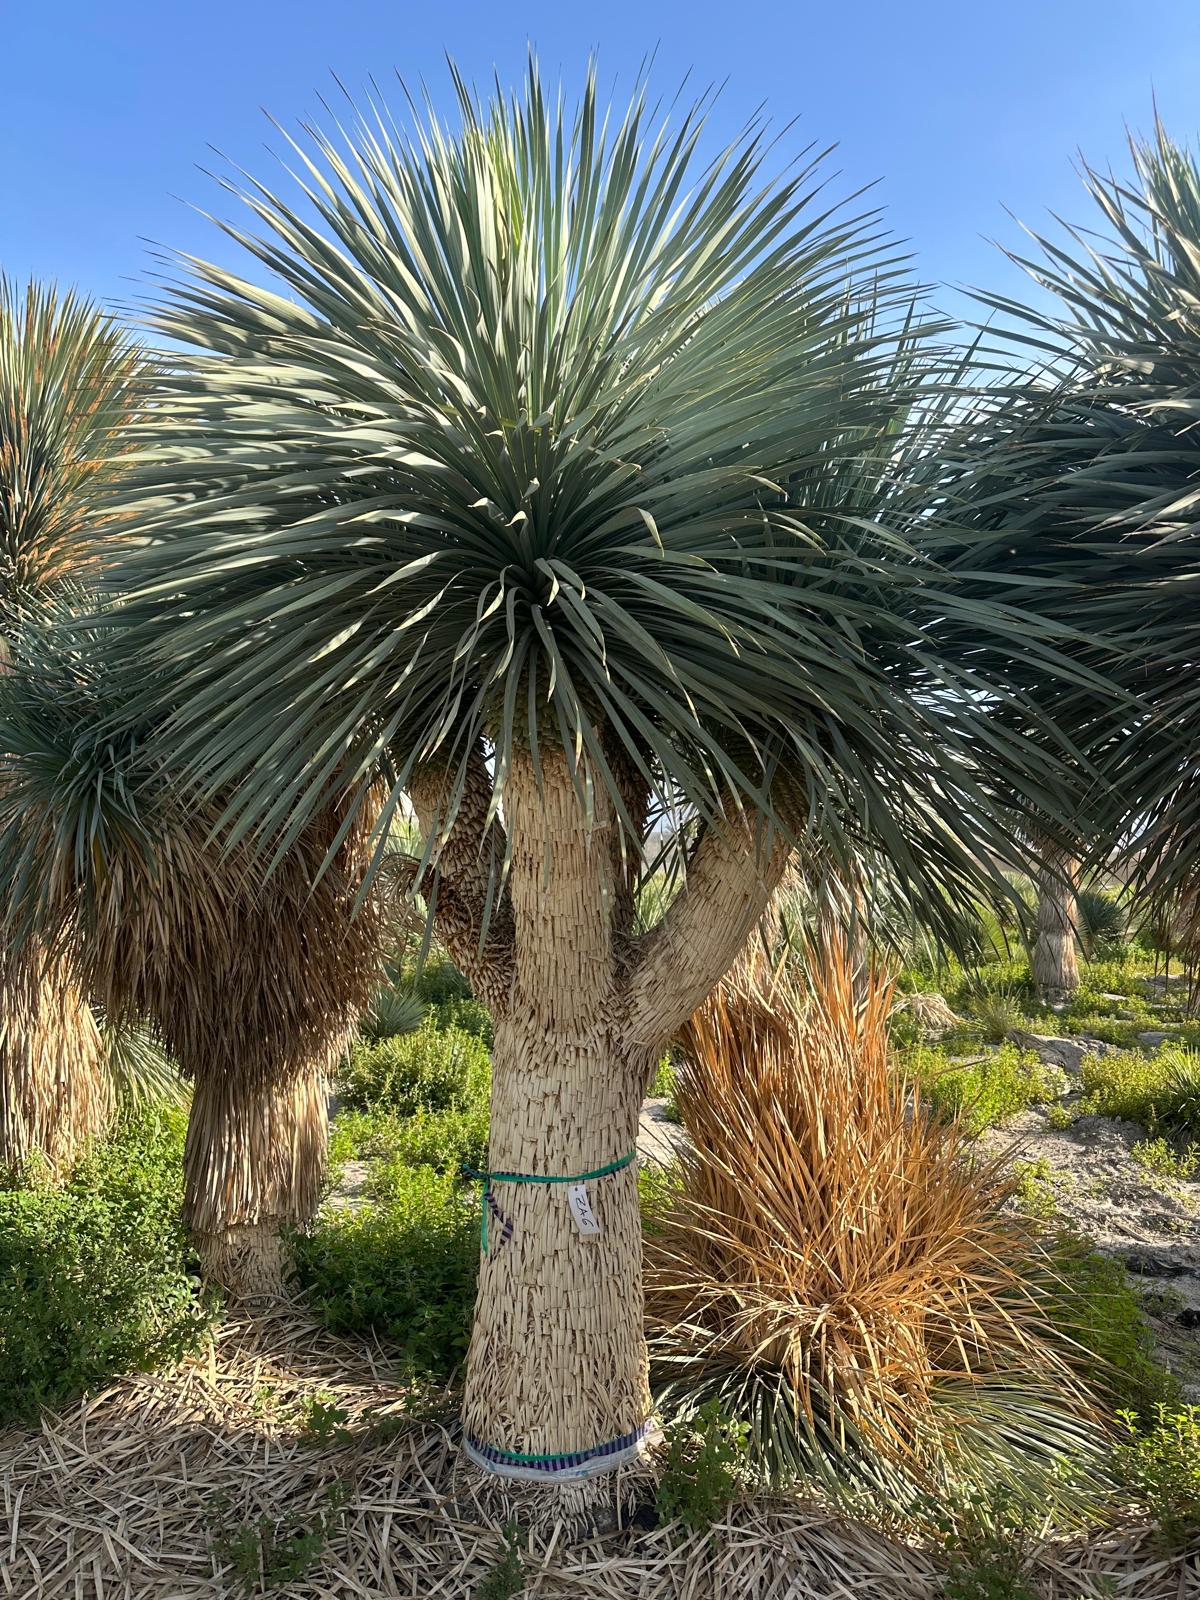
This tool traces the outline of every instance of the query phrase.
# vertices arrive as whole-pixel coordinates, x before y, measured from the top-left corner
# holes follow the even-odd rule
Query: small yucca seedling
[[[1025,1021],[1025,1016],[1017,995],[1010,990],[985,988],[980,986],[970,1003],[971,1013],[984,1039],[992,1043],[1002,1043],[1012,1029],[1020,1027]]]
[[[1160,1122],[1176,1137],[1191,1140],[1200,1146],[1200,1053],[1181,1049],[1170,1062],[1164,1087],[1160,1112]]]
[[[360,1033],[368,1039],[375,1042],[412,1033],[420,1027],[426,1012],[426,1007],[422,999],[411,991],[392,987],[381,990],[359,1024]]]
[[[834,1488],[865,1483],[893,1504],[912,1504],[920,1489],[982,1471],[1031,1499],[1048,1491],[1058,1457],[1080,1451],[1087,1461],[1093,1414],[1065,1342],[1053,1333],[1027,1280],[1038,1226],[1005,1208],[1015,1182],[998,1160],[979,1160],[959,1122],[926,1117],[889,1066],[887,1024],[892,985],[856,969],[843,944],[835,941],[808,956],[808,994],[788,972],[746,967],[708,1002],[685,1029],[676,1093],[692,1146],[682,1157],[681,1185],[664,1206],[647,1238],[647,1294],[652,1357],[669,1398],[718,1398],[731,1415],[749,1420],[751,1449],[759,1467],[775,1480],[818,1475]]]
[[[1112,895],[1096,889],[1082,889],[1076,899],[1077,933],[1086,958],[1091,961],[1121,946],[1127,937],[1129,920],[1127,908]]]

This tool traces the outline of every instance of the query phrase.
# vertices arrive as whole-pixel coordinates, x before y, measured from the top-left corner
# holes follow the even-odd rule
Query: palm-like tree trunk
[[[633,1150],[646,1061],[621,1039],[611,920],[614,884],[605,803],[597,793],[595,818],[586,820],[563,760],[544,763],[540,796],[528,758],[515,762],[506,791],[512,859],[510,875],[515,941],[511,998],[495,1028],[489,1162],[491,1171],[566,1177],[603,1169]],[[465,1424],[469,1447],[491,1459],[513,1455],[547,1458],[609,1447],[612,1456],[634,1453],[651,1410],[642,1313],[640,1216],[635,1162],[573,1189],[586,1195],[597,1231],[584,1233],[572,1208],[572,1185],[493,1182],[489,1250],[482,1256],[477,1311],[468,1361]]]
[[[1056,1003],[1070,998],[1079,986],[1079,974],[1075,940],[1078,917],[1076,895],[1078,863],[1065,852],[1048,844],[1040,854],[1036,935],[1031,963],[1032,977],[1039,994],[1047,1003]]]
[[[192,1234],[204,1278],[239,1296],[279,1295],[289,1274],[288,1232],[309,1225],[317,1209],[327,1163],[329,1074],[339,1050],[332,1048],[319,1059],[284,1063],[247,1081],[234,1061],[212,1062],[196,1074],[185,1152],[184,1220]]]
[[[359,902],[375,811],[363,804],[330,861],[328,853],[346,818],[332,806],[307,829],[266,877],[241,856],[224,856],[211,845],[209,816],[166,814],[149,849],[130,853],[124,873],[109,875],[87,939],[90,980],[111,1016],[147,1017],[194,1090],[185,1151],[184,1220],[191,1230],[205,1277],[236,1296],[270,1296],[284,1291],[289,1265],[288,1232],[304,1229],[316,1213],[326,1168],[328,1081],[381,974],[385,923],[378,894]]]
[[[435,857],[435,903],[444,938],[494,1012],[495,1030],[485,1245],[467,1366],[464,1418],[468,1452],[486,1469],[505,1475],[557,1482],[599,1474],[637,1453],[648,1430],[651,1408],[643,1317],[640,1216],[634,1153],[639,1109],[651,1064],[734,960],[777,883],[787,856],[781,842],[764,853],[740,821],[706,832],[692,859],[687,884],[660,925],[639,940],[631,936],[633,898],[627,893],[609,802],[597,784],[587,813],[564,754],[541,750],[537,771],[528,753],[515,754],[504,784],[505,829],[488,815],[489,775],[478,756],[464,797]],[[448,785],[429,776],[412,788],[423,829],[440,835]],[[483,920],[490,864],[505,847],[511,851],[507,890]]]
[[[88,1141],[106,1130],[113,1111],[111,1082],[103,1068],[101,1042],[93,1015],[67,963],[34,945],[0,957],[0,1170],[17,1170],[31,1159],[41,1159],[54,1174],[66,1168]]]

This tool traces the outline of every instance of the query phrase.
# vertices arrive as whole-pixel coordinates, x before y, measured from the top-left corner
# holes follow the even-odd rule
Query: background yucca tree
[[[103,1013],[119,1071],[131,1064],[128,1043],[146,1021],[192,1084],[182,1208],[206,1278],[239,1295],[274,1295],[283,1288],[289,1261],[287,1233],[312,1221],[326,1166],[328,1093],[332,1074],[381,975],[384,931],[380,898],[362,894],[373,811],[361,807],[346,830],[335,807],[326,807],[298,837],[265,888],[260,865],[222,839],[214,809],[185,803],[154,752],[154,726],[126,715],[130,690],[121,673],[108,669],[76,607],[12,635],[13,671],[0,682],[0,881],[10,896],[9,931],[15,948],[66,951]]]
[[[264,232],[230,230],[277,288],[198,264],[155,317],[159,330],[184,347],[138,440],[143,459],[132,500],[141,541],[120,570],[114,646],[174,708],[160,734],[169,765],[207,800],[223,796],[229,839],[278,862],[332,796],[379,773],[414,802],[423,832],[422,882],[442,937],[495,1015],[488,1224],[464,1400],[468,1449],[494,1470],[556,1480],[613,1466],[638,1448],[649,1418],[634,1148],[642,1089],[661,1051],[734,959],[799,839],[832,861],[884,849],[910,894],[939,926],[990,877],[986,854],[1009,830],[972,778],[977,728],[1001,767],[1013,742],[983,726],[974,678],[941,672],[932,626],[961,604],[898,529],[879,525],[891,476],[910,455],[913,404],[937,362],[904,269],[875,219],[828,209],[812,165],[769,180],[758,130],[706,161],[703,103],[656,131],[641,88],[623,116],[605,117],[590,80],[575,113],[547,104],[533,66],[523,96],[482,105],[460,84],[461,130],[452,135],[430,116],[406,139],[379,113],[339,147],[315,133],[295,151],[308,180],[301,210],[253,184],[243,196]],[[663,811],[690,816],[685,885],[656,927],[635,933],[635,893]],[[1025,788],[1052,809],[1056,780],[1048,762],[1032,763]],[[996,607],[966,607],[980,632],[1018,625]]]
[[[42,610],[71,586],[87,581],[97,563],[102,542],[115,531],[102,505],[119,465],[124,433],[138,402],[143,361],[128,335],[82,298],[34,283],[22,290],[0,277],[0,647],[5,672],[14,671],[10,644],[17,629],[37,625]],[[54,950],[38,942],[0,950],[0,1169],[18,1167],[35,1155],[54,1169],[69,1161],[81,1142],[102,1129],[112,1110],[112,1095],[95,1020],[72,972],[72,941]]]
[[[1040,239],[1042,258],[1017,259],[1055,300],[1038,312],[999,298],[989,302],[1007,324],[1006,358],[1025,367],[998,386],[946,456],[952,467],[948,518],[972,529],[965,561],[983,567],[1025,606],[1074,630],[1068,652],[1076,662],[1099,667],[1118,692],[1096,695],[1082,679],[1025,670],[1024,687],[1046,713],[1071,726],[1108,782],[1094,792],[1076,843],[1099,860],[1115,847],[1135,853],[1134,885],[1160,899],[1191,901],[1200,885],[1200,787],[1196,784],[1200,723],[1200,694],[1195,607],[1200,591],[1200,529],[1195,492],[1200,446],[1195,424],[1200,402],[1200,176],[1195,159],[1157,126],[1153,141],[1132,143],[1134,178],[1128,183],[1087,169],[1085,185],[1100,214],[1095,231],[1073,231],[1065,245]]]

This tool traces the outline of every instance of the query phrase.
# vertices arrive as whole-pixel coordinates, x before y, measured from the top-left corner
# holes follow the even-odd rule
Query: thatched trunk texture
[[[357,905],[376,810],[363,806],[331,862],[326,857],[345,816],[333,807],[314,822],[266,877],[255,859],[214,849],[209,815],[168,816],[152,855],[131,856],[124,874],[110,873],[89,940],[90,979],[111,1015],[148,1016],[194,1089],[185,1156],[185,1220],[193,1231],[206,1277],[234,1295],[262,1296],[283,1290],[288,1263],[283,1236],[313,1219],[327,1162],[327,1083],[382,972],[383,913],[375,895]]]
[[[595,819],[587,823],[563,761],[547,764],[540,796],[528,760],[515,763],[505,795],[512,853],[510,880],[516,946],[511,1001],[496,1026],[489,1159],[490,1171],[562,1177],[595,1171],[627,1157],[635,1145],[644,1059],[633,1060],[620,1037],[611,923],[613,879],[606,810],[598,794]],[[613,1457],[635,1453],[651,1410],[642,1319],[641,1235],[635,1162],[573,1188],[576,1205],[585,1193],[597,1231],[583,1232],[571,1205],[573,1185],[492,1181],[488,1252],[482,1256],[476,1316],[469,1356],[464,1419],[469,1445],[484,1456],[550,1458],[609,1446]]]
[[[1033,981],[1041,998],[1049,1004],[1069,999],[1080,985],[1075,936],[1078,916],[1075,887],[1079,863],[1060,850],[1047,845],[1040,857],[1036,935],[1031,964]]]
[[[632,874],[644,841],[636,838],[622,851],[608,797],[592,786],[590,815],[564,753],[542,749],[537,770],[529,754],[517,752],[505,777],[503,827],[488,807],[491,779],[478,752],[458,801],[449,775],[426,774],[411,790],[423,829],[437,839],[431,889],[441,931],[494,1014],[493,1091],[485,1211],[486,1235],[466,1377],[464,1419],[468,1453],[489,1472],[554,1484],[596,1477],[638,1454],[650,1430],[651,1410],[643,1319],[642,1248],[635,1156],[638,1114],[649,1068],[734,959],[783,870],[786,853],[779,845],[764,853],[741,820],[707,832],[693,854],[686,887],[656,930],[634,938]],[[502,896],[489,894],[490,867],[507,847],[511,865]],[[627,772],[626,814],[644,827],[645,797]]]
[[[282,1064],[277,1072],[247,1080],[239,1076],[237,1063],[214,1064],[196,1074],[185,1152],[184,1220],[192,1234],[205,1278],[240,1296],[278,1295],[285,1285],[291,1264],[286,1235],[310,1223],[318,1204],[327,1161],[327,1095],[335,1052],[320,1061]]]
[[[32,1158],[43,1160],[53,1174],[64,1170],[89,1140],[105,1131],[113,1112],[111,1082],[103,1067],[100,1041],[95,1019],[67,963],[35,947],[0,956],[0,1171],[19,1168]]]

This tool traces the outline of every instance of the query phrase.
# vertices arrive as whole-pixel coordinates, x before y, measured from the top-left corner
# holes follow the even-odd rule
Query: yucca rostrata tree
[[[1022,606],[1073,631],[1064,648],[1074,662],[1103,670],[1110,692],[1096,694],[1068,671],[1044,676],[1026,667],[1025,688],[1045,714],[1074,729],[1106,781],[1084,813],[1080,852],[1101,860],[1114,849],[1131,857],[1130,882],[1153,899],[1178,904],[1188,927],[1188,906],[1200,889],[1200,708],[1194,596],[1200,591],[1200,542],[1195,493],[1200,447],[1194,421],[1200,384],[1200,175],[1195,158],[1157,126],[1152,141],[1131,144],[1133,175],[1126,181],[1088,169],[1084,181],[1098,214],[1094,231],[1072,231],[1065,241],[1038,239],[1041,257],[1018,258],[1049,298],[1035,310],[992,298],[1008,334],[1004,359],[1023,366],[998,387],[964,432],[956,451],[952,518],[970,526],[965,562],[985,568]]]
[[[379,896],[362,894],[373,812],[361,806],[347,820],[331,805],[313,818],[264,886],[261,864],[222,835],[215,810],[181,803],[174,782],[154,756],[154,727],[127,716],[128,688],[104,666],[77,606],[13,634],[13,672],[0,685],[0,878],[12,898],[8,927],[15,947],[62,951],[113,1024],[147,1021],[193,1086],[185,1162],[184,1211],[206,1278],[239,1295],[273,1294],[282,1289],[287,1269],[286,1232],[306,1225],[315,1213],[325,1170],[330,1075],[381,975],[383,924]]]
[[[827,209],[810,164],[770,181],[758,131],[704,161],[705,106],[654,132],[641,90],[623,116],[605,118],[590,81],[574,115],[546,103],[534,68],[522,97],[482,105],[460,84],[461,130],[452,134],[430,116],[406,139],[381,115],[358,124],[344,149],[313,133],[302,212],[254,185],[244,196],[264,235],[232,231],[277,289],[201,264],[155,317],[159,329],[184,346],[144,431],[135,507],[141,543],[120,571],[117,648],[175,709],[162,733],[170,764],[205,797],[224,796],[229,837],[278,861],[333,796],[379,772],[414,803],[425,837],[424,884],[440,933],[496,1017],[486,1240],[466,1384],[466,1447],[491,1471],[553,1481],[599,1473],[636,1453],[649,1425],[634,1142],[648,1069],[735,957],[799,837],[848,858],[861,838],[883,847],[933,919],[986,878],[975,844],[1004,832],[972,782],[975,686],[941,679],[931,624],[958,604],[903,536],[875,521],[930,354],[905,271],[874,219]],[[695,819],[684,888],[656,927],[634,935],[634,891],[663,804]],[[1044,764],[1029,780],[1048,805],[1052,783]],[[977,607],[978,629],[1011,624]]]
[[[128,335],[86,300],[35,283],[22,290],[0,277],[0,673],[15,670],[9,648],[14,635],[69,586],[87,581],[113,525],[101,505],[116,473],[126,427],[136,406],[143,360]],[[0,947],[0,1170],[18,1168],[34,1155],[56,1169],[106,1123],[113,1107],[95,1020],[72,972],[69,948],[56,950],[34,940],[20,948]]]

